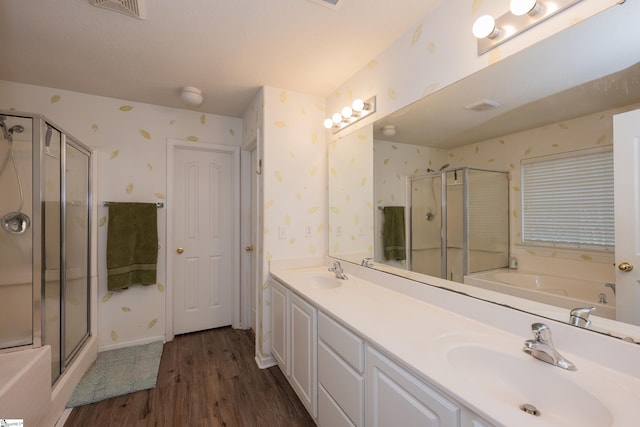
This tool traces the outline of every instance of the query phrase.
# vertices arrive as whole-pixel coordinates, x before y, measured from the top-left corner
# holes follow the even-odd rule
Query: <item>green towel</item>
[[[402,206],[386,206],[384,210],[383,239],[385,260],[406,260],[405,234],[405,221],[404,212],[405,208]]]
[[[122,203],[110,202],[107,241],[107,257],[108,291],[127,289],[130,285],[137,284],[150,285],[156,283],[156,274],[158,250],[157,215],[157,206],[153,203]]]

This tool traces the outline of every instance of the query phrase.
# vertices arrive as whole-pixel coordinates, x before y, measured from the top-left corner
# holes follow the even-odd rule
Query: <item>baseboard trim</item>
[[[263,357],[259,355],[255,355],[255,359],[257,366],[261,369],[265,369],[277,365],[277,363],[274,357],[273,356]]]
[[[150,344],[151,342],[160,341],[166,342],[164,336],[156,336],[154,337],[150,337],[137,340],[118,343],[108,345],[100,346],[98,351],[101,352],[123,348],[140,345]]]

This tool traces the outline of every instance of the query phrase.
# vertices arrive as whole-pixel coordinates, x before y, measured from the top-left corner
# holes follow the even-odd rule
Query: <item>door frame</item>
[[[231,275],[232,287],[232,328],[239,328],[241,324],[242,305],[240,295],[240,153],[240,149],[236,146],[187,141],[175,139],[167,139],[166,150],[166,229],[167,243],[165,248],[166,270],[165,305],[165,340],[170,341],[174,339],[174,318],[173,311],[174,293],[173,248],[175,247],[173,231],[173,223],[174,217],[173,212],[174,186],[174,164],[175,158],[174,154],[176,149],[184,149],[200,151],[231,153],[233,160],[231,167],[232,174],[231,178],[232,182],[233,230],[231,238],[232,244],[232,271]]]
[[[258,177],[259,171],[254,169],[252,162],[252,155],[258,156],[258,135],[252,141],[242,148],[240,153],[241,169],[241,208],[240,212],[241,218],[241,246],[240,250],[241,278],[241,305],[242,309],[241,324],[242,329],[252,329],[252,307],[256,312],[256,325],[257,323],[257,297],[252,301],[251,296],[253,287],[257,296],[258,276],[258,265],[260,261],[258,254],[261,243],[258,227],[260,213],[258,208],[259,192]],[[255,264],[252,277],[250,268],[251,257],[255,257]],[[242,249],[249,245],[255,246],[252,253]],[[252,184],[256,186],[255,200],[251,192]],[[252,222],[252,209],[256,209],[255,223]],[[253,235],[255,240],[250,239]]]

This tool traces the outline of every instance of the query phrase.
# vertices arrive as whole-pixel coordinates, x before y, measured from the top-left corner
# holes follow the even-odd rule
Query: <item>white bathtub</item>
[[[538,274],[525,273],[507,269],[499,269],[465,276],[464,283],[469,285],[500,292],[534,301],[569,309],[592,306],[597,308],[593,315],[610,319],[615,319],[616,308],[615,296],[612,290],[604,287],[604,283],[595,281],[574,279]],[[599,303],[599,295],[602,293],[606,294],[607,304]]]
[[[45,420],[51,404],[51,362],[50,349],[47,345],[39,348],[0,354],[0,412],[3,418],[18,419],[24,419],[24,426],[39,426],[46,425]]]

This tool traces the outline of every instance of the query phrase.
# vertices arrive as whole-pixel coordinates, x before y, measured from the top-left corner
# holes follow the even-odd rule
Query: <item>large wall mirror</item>
[[[482,70],[368,126],[341,136],[329,144],[329,256],[360,264],[364,258],[372,258],[375,269],[443,287],[568,323],[570,309],[593,307],[591,330],[623,338],[631,337],[640,342],[640,304],[628,315],[616,309],[615,275],[615,241],[587,241],[575,244],[532,242],[523,237],[523,216],[532,217],[529,203],[523,209],[523,168],[529,175],[534,166],[559,163],[558,170],[544,187],[543,200],[548,200],[570,180],[584,182],[593,178],[610,186],[601,187],[606,210],[613,211],[613,116],[640,108],[640,29],[631,19],[638,7],[627,2],[571,27],[527,49]],[[598,206],[589,206],[588,224],[603,216]],[[610,211],[603,227],[614,222]],[[527,181],[528,195],[534,185]],[[552,176],[544,168],[542,176]],[[572,187],[571,194],[581,191]]]

